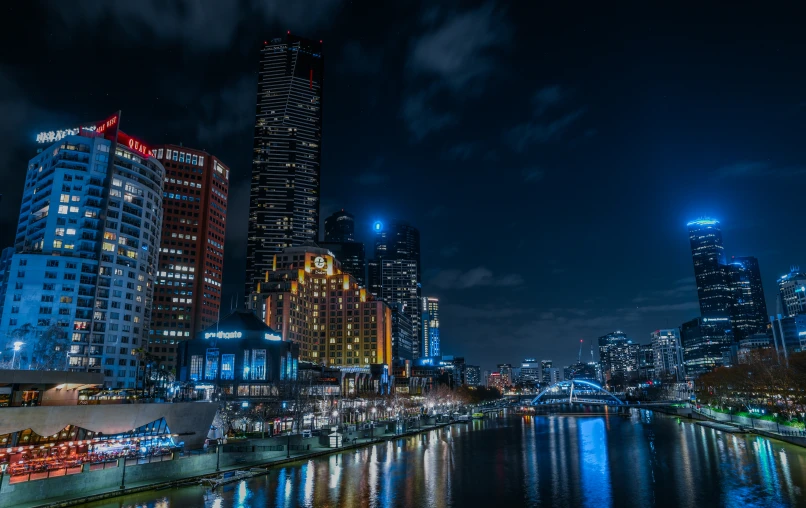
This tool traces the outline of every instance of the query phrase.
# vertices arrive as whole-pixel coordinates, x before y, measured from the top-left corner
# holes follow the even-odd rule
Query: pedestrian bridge
[[[563,380],[552,384],[538,394],[531,402],[532,405],[543,405],[550,404],[554,405],[567,404],[608,405],[625,405],[625,402],[600,386],[592,382],[581,380]]]

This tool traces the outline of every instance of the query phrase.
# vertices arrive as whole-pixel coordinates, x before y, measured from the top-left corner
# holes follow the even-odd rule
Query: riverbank
[[[779,431],[759,427],[760,422],[742,417],[728,415],[716,412],[709,414],[704,411],[693,408],[669,408],[658,407],[651,409],[665,414],[687,418],[699,422],[714,422],[707,426],[730,433],[751,433],[806,448],[806,433],[798,431]],[[775,425],[771,422],[765,422],[769,425]]]
[[[0,496],[0,506],[15,506],[25,508],[44,508],[67,507],[152,490],[161,490],[196,484],[203,478],[214,478],[223,473],[240,470],[248,470],[253,467],[274,468],[318,457],[330,455],[423,433],[451,425],[447,422],[430,424],[396,434],[387,432],[385,426],[381,435],[364,437],[366,433],[362,431],[346,433],[344,442],[350,443],[338,448],[332,448],[320,445],[318,437],[303,439],[293,444],[290,459],[283,438],[249,440],[249,445],[258,448],[265,445],[283,446],[282,450],[266,452],[222,452],[217,457],[214,452],[190,458],[179,458],[166,462],[128,467],[124,475],[129,478],[135,468],[154,467],[173,463],[175,472],[166,471],[157,478],[127,481],[124,489],[113,486],[120,483],[123,473],[121,467],[89,473],[99,476],[104,473],[112,473],[115,481],[110,485],[100,488],[82,490],[79,496],[73,493],[56,496],[35,498],[39,492],[62,492],[66,490],[53,484],[53,480],[85,480],[78,475],[6,485],[5,478]],[[203,467],[194,469],[181,466],[194,459],[205,461]],[[216,460],[221,467],[216,471]],[[24,499],[32,496],[36,499]]]

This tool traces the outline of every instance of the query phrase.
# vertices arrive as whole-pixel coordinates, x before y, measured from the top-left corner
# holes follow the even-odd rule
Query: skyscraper
[[[422,297],[422,313],[421,356],[424,357],[434,357],[441,356],[440,332],[439,323],[439,300],[434,297]]]
[[[767,325],[768,317],[758,259],[754,257],[733,257],[727,267],[731,292],[731,322],[735,340],[739,341],[755,333],[764,331]]]
[[[323,66],[322,43],[294,36],[289,34],[263,43],[259,72],[248,229],[246,295],[254,290],[256,285],[272,267],[273,256],[285,248],[317,241],[319,228]]]
[[[553,366],[552,360],[543,360],[540,362],[541,366],[541,382],[546,383],[550,383],[551,375],[551,370]]]
[[[731,293],[727,271],[725,265],[725,257],[720,224],[716,219],[702,218],[688,223],[689,236],[701,314],[704,317],[725,317],[730,315]]]
[[[723,352],[730,349],[733,342],[733,336],[729,326],[729,317],[699,317],[682,324],[680,332],[686,376],[695,377],[711,371],[716,367],[724,364],[725,359]]]
[[[616,331],[598,338],[600,357],[605,381],[609,384],[612,381],[617,384],[630,380],[637,376],[637,354],[639,349],[639,345],[632,342],[632,340],[628,339],[625,333],[620,331]]]
[[[223,275],[225,232],[228,201],[229,169],[217,158],[203,151],[175,145],[162,145],[151,150],[154,156],[165,168],[163,211],[163,226],[155,291],[152,325],[149,335],[149,352],[158,359],[160,366],[175,367],[178,341],[191,339],[199,332],[216,322],[221,304]]]
[[[355,237],[354,216],[342,209],[325,218],[325,225],[324,242],[355,242]]]
[[[412,352],[415,358],[419,357],[422,349],[420,343],[422,332],[420,268],[420,235],[416,228],[401,222],[394,222],[386,226],[376,222],[375,231],[374,259],[367,264],[368,288],[370,292],[390,304],[403,303],[412,323],[413,336],[412,341]]]
[[[71,370],[103,373],[107,387],[136,388],[140,366],[138,350],[146,346],[152,312],[153,289],[162,228],[164,167],[151,154],[146,145],[119,130],[120,115],[116,114],[98,124],[39,136],[49,146],[29,161],[0,330],[0,337],[16,336],[24,343],[30,364],[37,363],[42,370]]]
[[[321,247],[329,249],[341,263],[342,270],[355,277],[359,285],[366,286],[366,261],[364,244],[355,241],[354,226],[354,216],[343,209],[325,218],[325,226],[324,241],[318,243]]]
[[[792,267],[790,273],[782,276],[777,280],[778,286],[778,304],[777,313],[781,314],[785,317],[792,317],[796,315],[806,313],[806,274],[797,267]]]
[[[660,379],[672,378],[679,381],[683,379],[682,364],[682,353],[678,331],[675,329],[663,329],[652,332],[651,337],[651,341],[654,357],[655,376]]]

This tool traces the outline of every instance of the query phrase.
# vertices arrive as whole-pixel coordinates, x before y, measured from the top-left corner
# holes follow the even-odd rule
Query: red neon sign
[[[106,131],[108,128],[112,127],[117,124],[118,120],[118,115],[113,115],[113,116],[97,125],[96,126],[96,132],[102,133]]]
[[[146,157],[151,157],[151,149],[144,143],[128,135],[121,131],[119,131],[118,140],[119,143],[133,151],[134,151]]]

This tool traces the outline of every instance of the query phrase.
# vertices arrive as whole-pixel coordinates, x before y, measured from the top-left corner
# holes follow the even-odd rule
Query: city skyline
[[[233,172],[225,254],[223,305],[243,296],[247,215],[258,57],[263,43],[288,32],[323,41],[328,55],[322,154],[322,218],[343,207],[356,216],[356,239],[371,247],[372,221],[406,220],[422,232],[422,294],[439,298],[443,353],[459,355],[486,368],[537,354],[567,366],[575,361],[579,338],[588,342],[619,329],[637,343],[646,344],[654,330],[675,328],[699,315],[685,223],[705,214],[722,220],[726,253],[758,258],[769,314],[776,314],[776,281],[794,265],[805,265],[806,239],[790,233],[781,218],[797,213],[797,190],[805,175],[802,157],[793,150],[804,113],[804,75],[791,64],[804,47],[801,41],[779,46],[777,41],[793,37],[760,21],[758,41],[729,48],[708,44],[715,38],[732,39],[747,23],[739,14],[730,13],[718,30],[673,18],[650,29],[637,27],[640,15],[624,18],[625,48],[612,42],[584,52],[567,44],[577,39],[592,41],[613,27],[589,14],[565,36],[550,26],[553,10],[538,18],[546,33],[537,36],[517,21],[535,13],[525,7],[486,3],[429,12],[397,7],[401,28],[394,34],[367,22],[376,11],[363,5],[294,14],[259,12],[221,20],[223,30],[213,36],[188,30],[168,33],[143,13],[126,13],[148,30],[118,30],[119,38],[103,45],[77,26],[100,26],[100,18],[81,8],[75,9],[76,28],[60,26],[61,9],[34,5],[9,7],[13,13],[41,18],[49,33],[47,44],[15,29],[2,36],[24,47],[0,67],[0,85],[8,114],[0,121],[2,173],[6,185],[0,205],[2,247],[12,245],[27,161],[35,156],[34,134],[104,117],[120,108],[130,129],[151,144],[183,142],[218,156]],[[87,48],[98,62],[119,55],[135,56],[169,78],[171,86],[114,78],[104,81],[79,73],[58,87],[34,79],[46,47],[54,73],[72,69],[71,52]],[[515,66],[529,56],[525,49],[549,43],[561,49],[544,52],[541,65]],[[102,7],[110,27],[124,27],[128,20],[115,5]],[[430,51],[437,44],[460,50],[457,61],[445,61]],[[208,84],[173,69],[172,59],[203,74]],[[510,97],[481,100],[480,91],[493,92],[507,86]],[[586,84],[599,72],[620,79],[595,86]],[[675,23],[686,23],[687,40],[677,40]],[[210,64],[226,70],[213,76],[204,69]],[[477,109],[478,121],[463,114],[462,109]],[[728,71],[710,67],[711,61],[723,61]],[[486,136],[490,125],[503,136]],[[733,83],[727,93],[721,85],[725,79]]]

